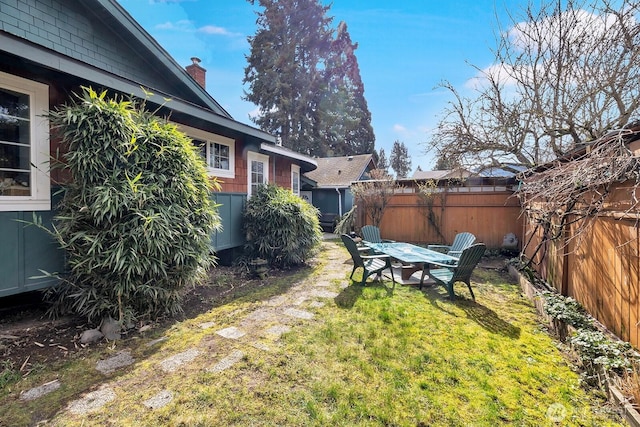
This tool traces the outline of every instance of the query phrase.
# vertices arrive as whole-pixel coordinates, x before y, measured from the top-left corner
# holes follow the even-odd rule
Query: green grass
[[[388,287],[376,284],[363,288],[356,284],[340,290],[340,283],[346,283],[351,267],[344,265],[345,278],[335,283],[335,289],[342,291],[335,301],[317,309],[315,319],[298,324],[267,352],[244,345],[245,359],[222,373],[209,373],[203,368],[229,351],[236,343],[215,344],[194,364],[172,375],[156,375],[156,362],[189,346],[205,343],[208,337],[194,326],[197,322],[214,321],[223,327],[233,316],[251,311],[258,302],[282,291],[282,283],[260,290],[259,298],[252,294],[215,308],[199,318],[176,325],[170,332],[170,339],[130,370],[116,379],[114,385],[118,399],[88,416],[59,415],[51,424],[60,425],[289,426],[471,426],[515,425],[520,426],[594,426],[621,425],[605,408],[599,397],[580,388],[578,375],[572,370],[549,336],[540,328],[532,305],[520,295],[519,289],[494,272],[482,272],[474,285],[477,302],[462,298],[452,302],[446,299],[444,288],[429,288],[423,292],[411,287],[397,285],[391,294]],[[162,389],[173,390],[175,399],[167,406],[153,411],[139,404]],[[462,284],[455,291],[468,299],[468,292]],[[321,274],[321,264],[315,274]]]

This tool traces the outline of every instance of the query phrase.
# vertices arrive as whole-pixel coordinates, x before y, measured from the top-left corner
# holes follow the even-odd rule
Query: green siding
[[[136,82],[143,82],[148,86],[172,93],[164,76],[155,70],[139,55],[134,52],[136,40],[129,39],[127,44],[109,26],[110,22],[105,22],[96,16],[101,10],[87,10],[78,0],[0,0],[0,30],[4,31],[64,55]],[[128,44],[135,44],[131,49]]]
[[[31,277],[43,275],[41,270],[53,273],[62,271],[64,267],[64,252],[58,247],[56,241],[47,232],[32,225],[28,225],[20,221],[32,221],[34,212],[0,212],[0,297],[48,287],[55,284],[55,280],[48,278],[35,279]],[[45,225],[50,225],[53,214],[52,212],[37,212]]]
[[[339,205],[338,204],[338,193],[333,189],[325,190],[327,189],[314,189],[312,196],[313,205],[319,209],[323,213],[333,213],[338,214]]]
[[[246,203],[247,195],[244,193],[214,193],[211,198],[220,206],[218,208],[222,223],[223,228],[221,232],[214,233],[212,237],[212,245],[215,251],[223,250],[241,246],[245,244],[245,237],[242,228],[242,213]]]

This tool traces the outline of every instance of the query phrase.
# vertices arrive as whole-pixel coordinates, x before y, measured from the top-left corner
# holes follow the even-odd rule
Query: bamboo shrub
[[[290,191],[272,184],[267,184],[259,187],[247,202],[246,209],[244,213],[244,227],[247,237],[246,251],[250,257],[266,259],[271,266],[285,268],[302,264],[314,254],[319,247],[322,238],[317,209]]]
[[[64,197],[59,206],[53,233],[67,255],[67,272],[62,282],[47,294],[53,304],[50,313],[55,315],[70,311],[85,316],[92,322],[108,315],[125,323],[141,316],[156,316],[180,312],[181,291],[205,277],[206,269],[214,263],[210,248],[210,234],[220,228],[220,219],[209,193],[220,185],[208,178],[204,163],[191,141],[173,125],[145,110],[143,104],[119,98],[107,99],[106,92],[98,93],[89,87],[84,89],[73,101],[51,113],[51,120],[68,149],[62,161],[71,172],[73,180],[64,186]]]

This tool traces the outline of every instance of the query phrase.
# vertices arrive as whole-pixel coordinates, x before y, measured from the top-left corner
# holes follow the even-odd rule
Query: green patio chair
[[[422,284],[425,274],[431,278],[438,284],[443,286],[447,289],[450,299],[455,299],[454,286],[455,282],[462,282],[466,283],[473,299],[475,302],[475,297],[470,284],[470,279],[473,271],[486,250],[486,246],[482,243],[478,243],[470,246],[463,250],[456,264],[452,265],[444,264],[433,262],[424,265],[421,281]],[[423,288],[421,283],[420,288]]]
[[[361,228],[362,240],[372,243],[395,242],[392,240],[382,239],[380,233],[379,227],[372,225],[366,225]]]
[[[363,269],[361,285],[366,285],[366,279],[373,274],[380,276],[384,270],[388,268],[390,272],[394,287],[395,287],[395,280],[393,270],[391,264],[391,258],[387,255],[382,254],[376,255],[362,255],[359,251],[355,241],[349,236],[342,233],[341,238],[345,246],[351,255],[354,266],[349,279],[352,279],[356,269],[361,267]]]
[[[457,258],[461,256],[462,251],[466,248],[470,246],[475,242],[476,238],[472,233],[467,232],[457,233],[452,244],[453,245],[428,245],[427,248],[433,250],[446,253],[446,254]]]

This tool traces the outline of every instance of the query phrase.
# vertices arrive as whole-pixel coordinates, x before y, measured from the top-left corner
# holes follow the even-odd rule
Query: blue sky
[[[424,170],[433,169],[433,154],[426,154],[424,146],[451,96],[446,90],[436,88],[441,81],[447,80],[462,91],[465,83],[477,74],[472,65],[482,68],[490,66],[498,28],[496,15],[504,27],[508,22],[504,2],[500,0],[464,0],[452,1],[430,0],[334,0],[328,14],[334,17],[333,27],[340,21],[345,21],[353,41],[360,45],[356,51],[376,139],[376,149],[383,148],[389,157],[395,139],[407,145],[413,170],[419,165]],[[207,72],[207,90],[236,120],[253,125],[249,117],[257,106],[242,100],[244,69],[249,49],[247,38],[255,33],[257,7],[244,0],[117,0],[183,67],[190,64],[190,58],[196,55]],[[522,0],[508,1],[510,12],[517,14],[526,2]]]

